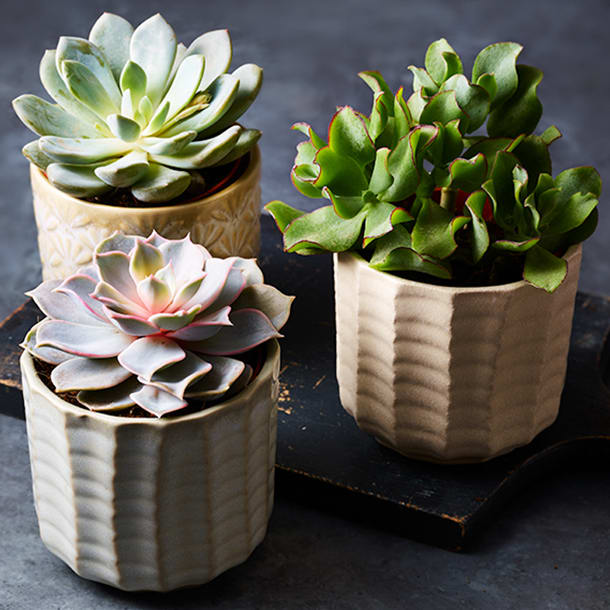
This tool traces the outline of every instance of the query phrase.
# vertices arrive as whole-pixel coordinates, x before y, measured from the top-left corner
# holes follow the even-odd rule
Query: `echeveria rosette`
[[[231,40],[226,30],[211,31],[199,36],[188,48],[177,41],[173,30],[159,14],[149,18],[135,29],[122,17],[105,12],[95,23],[87,40],[75,37],[61,37],[55,50],[46,51],[40,65],[40,78],[55,105],[33,95],[21,95],[12,104],[23,122],[41,138],[24,146],[24,155],[44,171],[53,185],[74,196],[83,198],[97,196],[116,188],[128,188],[138,200],[153,203],[169,201],[181,195],[190,185],[193,171],[233,162],[253,147],[261,135],[260,131],[241,127],[236,122],[256,98],[262,83],[262,69],[254,64],[246,64],[227,74],[232,56]]]
[[[225,259],[214,258],[201,246],[192,243],[188,236],[181,240],[167,240],[154,233],[148,239],[116,233],[98,245],[93,264],[63,281],[53,280],[45,282],[29,294],[47,317],[28,333],[22,346],[37,358],[53,365],[51,379],[57,392],[76,391],[78,401],[92,410],[115,411],[137,405],[158,417],[186,407],[188,398],[206,402],[238,391],[250,381],[253,369],[236,356],[277,337],[288,317],[292,299],[265,283],[255,260],[234,257]]]
[[[405,101],[403,87],[395,95],[378,72],[364,72],[359,75],[374,92],[370,116],[365,116],[349,107],[340,108],[331,120],[326,141],[304,122],[293,126],[309,138],[297,146],[297,154],[291,176],[295,187],[307,197],[328,199],[332,203],[307,214],[276,200],[266,206],[284,235],[284,249],[301,254],[355,250],[361,252],[374,268],[395,273],[416,272],[448,281],[463,281],[467,283],[506,281],[497,270],[513,269],[503,277],[522,276],[531,283],[552,292],[565,276],[566,266],[561,257],[567,247],[588,237],[595,227],[600,186],[599,175],[591,168],[570,169],[553,179],[549,145],[562,135],[553,125],[539,135],[533,134],[543,110],[535,92],[543,74],[538,69],[515,63],[523,47],[515,43],[497,43],[482,50],[476,58],[470,80],[464,75],[462,61],[444,38],[429,45],[424,68],[411,67],[414,93]],[[487,135],[479,135],[480,128],[486,124]]]

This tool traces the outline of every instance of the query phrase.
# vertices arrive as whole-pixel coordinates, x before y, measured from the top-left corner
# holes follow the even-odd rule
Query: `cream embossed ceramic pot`
[[[487,460],[528,443],[556,419],[564,382],[581,256],[581,246],[573,246],[567,251],[568,274],[562,285],[551,295],[522,281],[492,287],[466,288],[440,286],[408,280],[370,268],[364,259],[351,253],[334,254],[337,337],[337,374],[342,405],[354,417],[360,428],[376,437],[380,442],[410,457],[443,462],[474,462]]]
[[[27,351],[20,356],[35,505],[43,543],[80,576],[127,590],[167,590],[204,583],[246,559],[265,536],[273,505],[280,347],[276,340],[268,343],[265,363],[256,378],[236,396],[201,412],[166,418],[131,418],[92,412],[65,402],[42,382]]]
[[[251,152],[250,162],[244,173],[233,183],[218,192],[199,200],[179,205],[133,208],[91,203],[68,195],[51,185],[42,171],[31,163],[30,169],[35,217],[38,230],[38,242],[44,280],[65,278],[91,262],[94,246],[117,230],[126,234],[147,236],[154,230],[168,239],[179,239],[190,233],[192,241],[205,246],[216,257],[240,256],[246,258],[257,257],[260,246],[260,172],[261,164],[259,147]]]

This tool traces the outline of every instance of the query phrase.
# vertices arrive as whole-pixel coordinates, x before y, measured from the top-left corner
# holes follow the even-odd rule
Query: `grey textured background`
[[[245,123],[263,129],[263,201],[279,198],[313,208],[318,203],[299,196],[290,184],[289,173],[299,136],[288,128],[294,121],[306,120],[323,132],[336,105],[345,103],[366,111],[371,103],[368,89],[355,75],[362,69],[379,69],[393,87],[410,84],[406,65],[422,65],[425,48],[435,38],[446,36],[469,67],[479,48],[498,40],[515,40],[526,46],[520,61],[542,67],[546,76],[539,90],[546,112],[540,128],[555,123],[565,135],[553,148],[556,171],[575,165],[594,164],[610,185],[608,108],[610,72],[607,59],[609,4],[605,0],[504,1],[379,0],[375,2],[312,0],[307,2],[267,1],[113,1],[4,1],[0,29],[0,146],[4,153],[0,169],[0,257],[0,317],[24,300],[21,294],[38,283],[40,274],[26,163],[19,150],[32,137],[11,111],[9,101],[22,92],[42,93],[38,78],[38,62],[45,48],[54,48],[59,34],[84,36],[102,10],[116,12],[136,23],[160,10],[185,42],[210,29],[229,27],[234,41],[234,65],[254,61],[265,68],[265,84]],[[466,555],[451,554],[292,503],[279,492],[268,538],[249,562],[202,588],[167,596],[123,594],[73,577],[67,568],[45,551],[38,538],[31,499],[23,423],[0,417],[0,608],[243,608],[540,608],[610,608],[610,482],[606,471],[568,470],[532,488],[505,510],[486,536]],[[597,293],[610,293],[610,247],[607,242],[610,219],[606,196],[602,196],[600,228],[586,244],[580,289]]]

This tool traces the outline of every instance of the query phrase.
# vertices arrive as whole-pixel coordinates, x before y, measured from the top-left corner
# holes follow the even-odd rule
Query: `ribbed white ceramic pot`
[[[556,419],[564,382],[581,257],[581,245],[567,251],[568,274],[561,286],[551,295],[522,281],[498,286],[475,288],[447,287],[412,281],[370,268],[365,260],[349,252],[334,256],[337,340],[337,375],[342,405],[354,418],[361,429],[376,437],[381,443],[409,457],[433,461],[458,463],[485,461],[528,443]]]
[[[127,590],[147,590],[166,591],[185,586],[203,584],[224,571],[246,560],[265,535],[273,504],[280,349],[277,341],[269,342],[266,361],[252,383],[235,397],[198,413],[160,419],[128,418],[93,412],[67,403],[46,387],[39,377],[30,354],[23,352],[21,366],[35,505],[42,539],[47,548],[81,576]]]
[[[31,163],[30,170],[34,210],[38,233],[38,243],[44,280],[65,278],[91,262],[96,245],[117,230],[126,234],[147,236],[154,230],[168,239],[181,239],[189,233],[194,242],[206,246],[215,257],[240,256],[246,258],[257,257],[260,247],[260,186],[261,158],[259,148],[255,147],[251,152],[249,165],[241,176],[226,188],[204,198],[183,204],[135,208],[93,203],[70,196],[52,185],[41,170]]]

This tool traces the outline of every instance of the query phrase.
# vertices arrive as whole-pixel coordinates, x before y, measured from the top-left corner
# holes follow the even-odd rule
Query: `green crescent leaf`
[[[431,43],[429,46],[425,56],[425,66],[427,71],[437,85],[439,85],[455,74],[460,73],[463,71],[461,60],[454,50],[444,37]]]
[[[492,137],[515,137],[522,133],[528,134],[534,131],[542,115],[542,105],[536,94],[536,90],[544,75],[539,69],[524,65],[517,65],[518,87],[514,94],[501,105],[497,105],[488,117],[487,128],[488,134]]]
[[[485,74],[493,74],[495,78],[496,91],[491,100],[491,109],[500,105],[516,92],[518,84],[518,76],[516,68],[516,60],[523,47],[519,44],[512,42],[503,42],[489,45],[478,54],[475,60],[472,73],[472,82],[483,86],[483,82],[478,82]]]
[[[449,257],[456,249],[455,233],[470,221],[470,217],[462,216],[454,217],[452,214],[430,199],[424,199],[412,231],[413,248],[421,254],[431,256],[441,260]]]
[[[284,236],[284,247],[287,252],[298,252],[303,249],[311,246],[332,252],[341,252],[351,249],[357,241],[361,233],[366,214],[366,207],[352,219],[341,219],[335,212],[333,206],[326,206],[297,218],[287,227]]]
[[[567,273],[567,264],[565,260],[557,257],[537,244],[526,253],[523,276],[526,281],[550,293],[554,292],[563,281]]]

